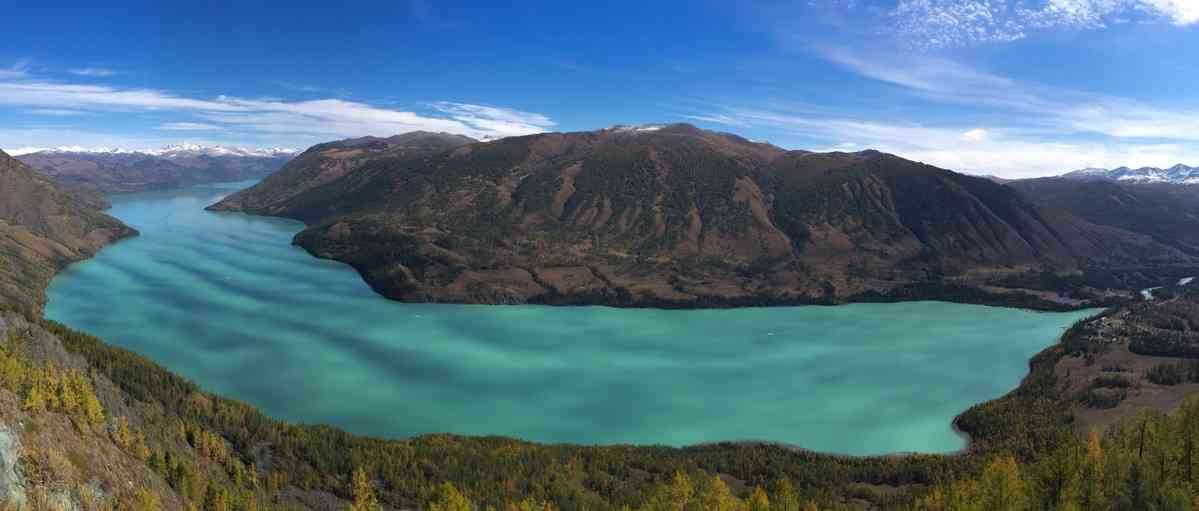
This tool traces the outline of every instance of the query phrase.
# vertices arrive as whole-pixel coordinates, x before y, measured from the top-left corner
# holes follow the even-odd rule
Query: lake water
[[[254,404],[272,416],[298,422],[334,424],[355,433],[396,438],[434,432],[509,436],[538,441],[595,444],[623,443],[684,445],[711,441],[756,439],[783,442],[821,451],[861,454],[954,451],[965,444],[951,429],[952,418],[973,404],[1005,394],[1026,374],[1028,360],[1088,312],[1049,313],[935,302],[683,311],[594,307],[492,306],[405,304],[381,299],[347,265],[315,259],[289,242],[302,225],[292,221],[202,210],[247,182],[113,197],[111,213],[141,231],[141,236],[112,246],[61,273],[50,286],[46,316],[145,355],[213,391]]]

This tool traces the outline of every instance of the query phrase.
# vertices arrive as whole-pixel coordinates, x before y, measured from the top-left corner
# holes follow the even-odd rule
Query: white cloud
[[[980,142],[986,140],[988,136],[988,134],[986,130],[980,128],[976,128],[968,131],[962,134],[961,137],[964,140],[972,142]]]
[[[162,124],[156,128],[160,130],[175,131],[213,131],[223,129],[218,126],[209,124],[188,122],[173,122]]]
[[[93,67],[88,67],[86,68],[76,68],[68,70],[68,73],[80,76],[97,77],[107,77],[116,74],[115,71],[107,68]]]
[[[1155,10],[1167,16],[1177,25],[1187,25],[1199,23],[1199,1],[1193,0],[1145,0],[1143,3]]]
[[[1097,29],[1128,22],[1130,16],[1149,21],[1163,20],[1179,25],[1187,25],[1199,22],[1199,2],[1190,0],[900,0],[892,12],[893,30],[912,46],[929,49],[948,48],[988,43],[1007,42],[1023,39],[1033,32],[1052,28]]]
[[[204,99],[188,97],[161,90],[120,88],[107,86],[74,84],[42,80],[4,80],[0,77],[0,104],[47,110],[51,109],[132,113],[174,113],[191,116],[200,123],[189,119],[173,120],[160,126],[163,130],[192,130],[222,128],[245,132],[273,135],[275,140],[288,137],[307,141],[372,134],[387,135],[419,130],[457,133],[479,138],[496,138],[542,132],[556,124],[546,116],[514,109],[452,102],[441,102],[430,105],[432,115],[380,107],[365,103],[334,99],[291,101],[275,99],[249,99],[226,96]]]

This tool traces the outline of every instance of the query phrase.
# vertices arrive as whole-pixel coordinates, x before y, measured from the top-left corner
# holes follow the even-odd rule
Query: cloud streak
[[[156,128],[160,130],[173,131],[217,131],[222,129],[221,127],[210,124],[187,122],[173,122],[162,124]]]
[[[874,80],[889,83],[924,99],[978,108],[990,108],[1002,115],[1019,118],[1016,122],[1039,125],[1042,129],[1053,130],[1057,135],[1090,134],[1126,139],[1162,139],[1180,141],[1199,141],[1199,110],[1185,106],[1166,108],[1128,99],[1061,88],[1053,88],[1017,81],[978,70],[953,61],[926,55],[876,55],[868,59],[844,50],[825,51],[826,58],[857,74]]]
[[[115,71],[107,68],[91,67],[86,68],[76,68],[68,70],[68,73],[80,76],[93,77],[107,77],[115,75]]]
[[[218,96],[214,98],[189,97],[161,90],[77,84],[28,78],[22,64],[0,75],[0,105],[24,107],[45,115],[69,112],[115,112],[124,114],[179,115],[191,117],[163,123],[157,129],[169,131],[229,130],[245,133],[314,138],[349,137],[371,134],[386,135],[419,130],[454,133],[489,139],[543,132],[556,124],[545,115],[502,107],[453,102],[438,102],[427,105],[426,112],[400,110],[340,99],[323,99],[296,101]]]

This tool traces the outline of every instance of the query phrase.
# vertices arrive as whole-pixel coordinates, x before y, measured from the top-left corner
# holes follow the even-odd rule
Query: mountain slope
[[[62,185],[75,189],[110,193],[138,191],[168,188],[213,182],[247,180],[266,176],[282,167],[296,152],[284,149],[258,150],[190,145],[168,147],[157,151],[89,150],[78,148],[64,148],[34,152],[16,157],[31,167]]]
[[[365,137],[321,144],[313,147],[301,154],[283,168],[249,189],[235,193],[210,209],[224,211],[239,211],[258,214],[279,214],[279,205],[311,188],[325,184],[355,170],[367,161],[386,158],[402,159],[432,154],[464,145],[476,141],[468,137],[444,133],[412,132],[387,138]]]
[[[1005,186],[876,152],[822,154],[791,151],[685,125],[535,135],[467,145],[432,155],[365,158],[352,173],[299,186],[301,192],[256,211],[299,219],[311,224],[295,241],[316,255],[355,265],[378,291],[394,299],[418,301],[694,306],[829,301],[953,279],[976,286],[1001,273],[1187,258],[1147,237],[1110,227],[1097,226],[1062,212],[1045,212]],[[237,209],[237,199],[218,204],[213,209]]]
[[[5,302],[33,308],[39,307],[45,298],[42,291],[54,272],[71,262],[86,258],[108,243],[137,234],[134,230],[96,209],[94,202],[64,191],[7,154],[0,152],[0,258],[0,297]]]
[[[1069,179],[1065,178],[1042,178],[1014,181],[1009,185],[1045,208],[1064,211],[1093,223],[1147,234],[1162,244],[1169,245],[1190,254],[1199,254],[1199,198],[1192,187],[1169,184],[1129,184],[1123,181]]]

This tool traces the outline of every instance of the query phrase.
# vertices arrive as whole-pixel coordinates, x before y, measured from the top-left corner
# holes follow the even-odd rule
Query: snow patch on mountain
[[[1121,167],[1113,169],[1093,168],[1088,168],[1065,173],[1061,177],[1073,179],[1114,181],[1137,184],[1152,183],[1199,184],[1199,168],[1180,164],[1166,169],[1155,167],[1145,167],[1137,168]]]
[[[38,153],[63,154],[140,154],[170,158],[209,156],[265,157],[276,157],[293,156],[300,151],[293,148],[255,148],[220,146],[208,146],[197,144],[185,143],[166,146],[160,149],[134,150],[119,148],[97,147],[91,148],[76,146],[63,146],[52,148],[45,148],[29,147],[6,150],[4,151],[12,156],[19,156]]]

